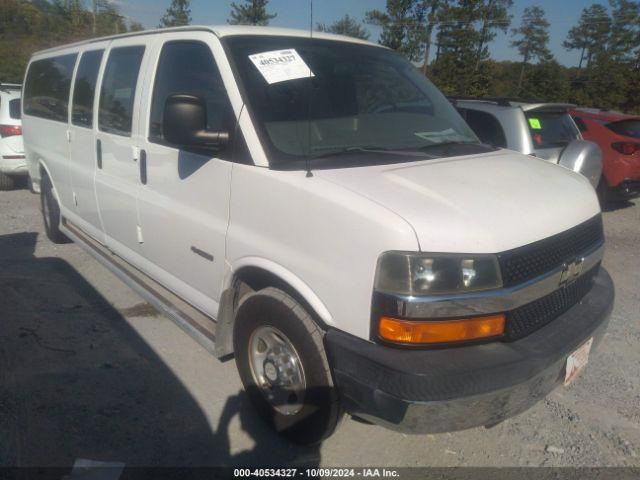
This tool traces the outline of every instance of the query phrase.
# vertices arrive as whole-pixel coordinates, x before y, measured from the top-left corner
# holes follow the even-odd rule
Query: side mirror
[[[602,157],[602,152],[599,146],[593,142],[582,140],[574,140],[565,147],[561,153],[558,163],[562,166],[581,174],[587,178],[594,187],[597,188],[601,175],[603,166]]]
[[[203,99],[196,96],[181,94],[176,94],[168,97],[165,103],[163,118],[163,134],[166,141],[175,145],[202,149],[219,150],[229,142],[229,132],[211,132],[206,130],[207,122],[207,112],[206,105]]]

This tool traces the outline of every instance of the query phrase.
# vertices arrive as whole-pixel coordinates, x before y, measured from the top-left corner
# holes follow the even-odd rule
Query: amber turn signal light
[[[378,332],[381,339],[394,343],[405,344],[432,344],[461,342],[500,336],[504,333],[505,321],[505,314],[441,321],[412,321],[386,317],[380,317]]]

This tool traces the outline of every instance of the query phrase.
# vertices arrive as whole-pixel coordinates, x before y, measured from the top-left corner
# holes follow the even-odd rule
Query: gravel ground
[[[292,463],[338,466],[640,466],[640,332],[638,309],[640,302],[640,206],[630,203],[604,213],[608,245],[604,263],[616,283],[617,300],[607,335],[580,378],[569,387],[557,390],[530,410],[490,429],[480,428],[449,434],[407,436],[347,418],[332,437],[316,448],[297,448],[272,435],[254,414],[243,393],[233,360],[220,364],[168,320],[158,314],[74,244],[54,246],[44,236],[36,197],[24,190],[0,193],[0,466],[71,466],[76,458],[123,462],[130,466],[187,466]]]

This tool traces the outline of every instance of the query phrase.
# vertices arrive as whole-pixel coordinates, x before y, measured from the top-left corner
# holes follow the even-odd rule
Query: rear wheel
[[[603,175],[597,185],[596,191],[600,204],[601,208],[604,209],[609,201],[609,189],[606,181]]]
[[[294,442],[307,445],[317,443],[328,437],[334,431],[342,413],[340,408],[323,345],[323,334],[307,311],[288,294],[278,289],[270,287],[248,295],[240,302],[234,328],[234,347],[237,366],[246,391],[261,417],[278,432]]]
[[[69,239],[60,231],[59,227],[61,218],[59,205],[54,193],[52,183],[47,175],[43,175],[41,182],[41,207],[45,229],[48,238],[54,243],[59,244],[68,243]]]
[[[0,191],[2,191],[11,190],[15,188],[15,179],[12,177],[1,172],[0,173]]]

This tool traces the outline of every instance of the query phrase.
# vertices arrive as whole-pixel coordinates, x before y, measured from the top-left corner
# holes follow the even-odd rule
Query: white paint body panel
[[[92,132],[70,157],[65,124],[31,117],[25,118],[25,141],[32,172],[39,178],[39,164],[49,171],[61,204],[62,213],[134,266],[193,305],[215,318],[223,290],[232,285],[234,274],[247,266],[270,271],[293,287],[326,323],[362,338],[369,339],[371,298],[377,259],[381,253],[391,250],[480,253],[494,253],[524,245],[571,228],[600,212],[594,190],[583,177],[540,160],[505,150],[481,155],[380,166],[314,171],[310,178],[304,171],[282,171],[268,168],[269,161],[259,141],[218,38],[228,34],[266,34],[271,30],[256,28],[216,27],[196,29],[179,29],[103,41],[107,48],[143,43],[147,47],[138,83],[132,137],[122,137],[97,131],[97,117]],[[149,113],[155,72],[162,43],[173,39],[202,40],[211,48],[241,130],[255,165],[242,165],[211,158],[186,177],[179,172],[180,162],[192,164],[195,160],[177,149],[150,143],[147,139]],[[76,209],[73,198],[95,181],[96,208]],[[146,150],[148,183],[141,185],[138,164],[134,159],[138,150]],[[103,140],[103,171],[90,168],[96,154],[92,147],[96,138]],[[88,48],[86,43],[67,49],[57,49],[34,56],[40,58]],[[192,245],[214,256],[213,262],[193,253]],[[282,31],[273,34],[304,36],[304,32]],[[84,169],[74,163],[86,158]]]
[[[315,174],[388,207],[410,223],[416,230],[422,252],[497,253],[542,239],[568,229],[596,215],[599,210],[597,198],[587,179],[580,175],[541,160],[506,150],[493,153],[396,165],[321,171]]]

